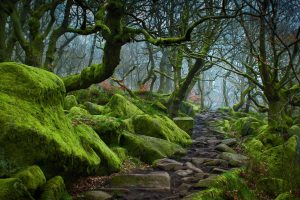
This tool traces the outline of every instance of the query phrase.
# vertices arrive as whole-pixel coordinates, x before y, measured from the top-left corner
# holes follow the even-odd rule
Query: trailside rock
[[[84,197],[88,200],[105,200],[113,198],[111,197],[113,196],[105,192],[101,191],[89,191],[84,193]]]
[[[29,193],[27,189],[23,184],[21,180],[16,178],[7,178],[5,179],[0,179],[0,199],[3,200],[34,200],[30,193]]]
[[[163,158],[163,159],[156,160],[153,165],[158,168],[165,170],[178,170],[183,168],[183,163],[179,162],[178,161],[167,158]]]
[[[100,105],[98,105],[94,103],[89,102],[85,102],[84,105],[86,109],[90,114],[95,115],[100,115],[104,113],[105,107]]]
[[[225,144],[220,143],[222,144],[217,145],[215,149],[219,151],[224,152],[236,153],[235,150],[234,150],[230,147]]]
[[[170,181],[170,177],[168,173],[166,172],[152,172],[154,173],[144,174],[131,174],[117,175],[112,177],[110,182],[110,186],[113,187],[129,188],[133,187],[140,188],[154,188],[164,190],[170,190],[171,185]]]
[[[173,118],[173,120],[177,126],[186,132],[190,135],[192,134],[193,129],[194,119],[190,117],[175,117],[177,118]]]
[[[72,199],[70,195],[67,192],[64,182],[63,178],[59,176],[55,176],[57,177],[54,177],[48,181],[47,182],[43,187],[41,191],[42,191],[39,200],[70,200]]]
[[[140,134],[158,138],[164,139],[169,141],[175,143],[182,145],[187,145],[191,143],[191,139],[189,135],[184,131],[177,126],[172,120],[165,116],[151,115],[137,115],[132,118],[132,126],[134,130],[133,130],[136,134]]]
[[[171,142],[161,139],[142,135],[138,135],[127,132],[123,132],[121,137],[120,140],[120,146],[126,148],[128,151],[129,155],[140,158],[143,162],[151,163],[155,160],[162,158],[168,157],[174,155],[181,155],[185,153],[186,151],[181,146]]]
[[[109,149],[94,131],[90,131],[86,132],[86,129],[74,129],[71,122],[65,115],[63,107],[63,103],[65,95],[65,89],[62,80],[54,74],[44,70],[20,64],[9,62],[0,63],[0,147],[0,176],[8,174],[15,169],[33,165],[38,163],[46,176],[52,176],[58,171],[66,174],[79,174],[83,175],[93,173],[97,171],[104,160],[116,157],[113,152],[107,151],[107,157],[103,158],[100,149]],[[118,162],[113,162],[114,166]]]
[[[26,168],[18,172],[11,177],[14,178],[19,178],[26,187],[29,192],[33,195],[34,195],[36,190],[46,183],[46,179],[42,171],[38,166],[34,165]]]
[[[225,139],[221,141],[222,144],[226,144],[226,145],[231,147],[232,146],[236,145],[237,143],[237,139],[235,138],[227,138],[229,139]]]
[[[228,161],[230,165],[235,166],[242,166],[246,164],[249,159],[249,158],[243,155],[234,153],[224,152],[222,154],[221,152],[220,158]]]

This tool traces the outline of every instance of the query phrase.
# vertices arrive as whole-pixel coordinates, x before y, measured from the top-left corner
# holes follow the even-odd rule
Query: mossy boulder
[[[158,138],[164,139],[171,142],[179,144],[185,146],[191,143],[191,140],[189,135],[184,131],[177,126],[172,120],[165,116],[151,115],[153,116],[147,115],[137,115],[133,117],[132,116],[132,121],[131,121],[133,129],[133,131],[137,134],[145,135]]]
[[[67,95],[64,100],[64,108],[65,110],[69,110],[73,107],[78,105],[78,103],[75,96],[73,95]]]
[[[237,132],[243,136],[245,136],[255,134],[258,128],[259,127],[261,126],[261,122],[257,121],[259,120],[253,117],[242,117],[235,121],[232,126]]]
[[[93,173],[98,170],[101,164],[102,154],[98,154],[101,149],[109,149],[94,131],[86,132],[86,129],[74,129],[71,122],[65,115],[63,107],[63,103],[65,95],[65,89],[62,80],[54,74],[44,70],[20,64],[10,62],[0,63],[0,147],[0,177],[9,174],[16,169],[36,164],[40,166],[46,176],[50,177],[59,172],[66,174],[81,174],[81,175]],[[110,149],[107,158],[114,158],[118,159]]]
[[[173,120],[177,126],[183,130],[187,133],[191,135],[193,130],[194,120],[193,118],[189,117],[175,117],[177,118],[173,118]]]
[[[0,179],[0,199],[3,200],[34,200],[30,193],[29,193],[27,189],[23,184],[21,180],[17,178],[7,178],[5,179]]]
[[[19,178],[26,187],[29,192],[34,196],[36,190],[46,183],[46,179],[43,172],[42,171],[38,166],[34,165],[21,170],[12,176],[12,178]]]
[[[102,115],[92,115],[87,112],[81,108],[75,107],[73,107],[68,115],[68,116],[72,121],[73,124],[85,124],[91,127],[100,137],[106,144],[113,145],[117,145],[119,142],[119,138],[123,129],[127,128],[126,127],[123,122],[119,119],[113,117]]]
[[[143,135],[138,135],[127,132],[123,132],[123,133],[120,139],[120,146],[126,148],[128,151],[129,155],[136,157],[145,162],[150,163],[151,163],[156,160],[161,158],[173,156],[180,155],[184,154],[186,152],[181,146],[171,142],[161,139],[147,136]]]
[[[145,113],[141,110],[139,108],[129,101],[124,97],[121,95],[117,94],[115,95],[114,95],[106,106],[106,112],[111,116],[120,118],[124,118],[124,119],[132,117],[132,116],[144,114]]]
[[[68,193],[65,186],[63,178],[61,176],[57,176],[52,178],[43,186],[43,187],[41,191],[41,195],[39,199],[42,200],[71,200],[72,198]]]
[[[104,113],[104,111],[105,107],[100,105],[95,104],[91,102],[85,102],[84,105],[86,109],[90,114],[95,115],[102,115],[100,114]]]
[[[196,113],[200,112],[200,106],[195,104],[191,102],[185,101],[183,101],[180,105],[179,110],[183,113],[189,116],[194,117]]]

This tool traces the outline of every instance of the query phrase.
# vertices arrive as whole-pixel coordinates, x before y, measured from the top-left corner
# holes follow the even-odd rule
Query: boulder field
[[[148,114],[129,101],[126,97],[119,95],[113,96],[107,105],[101,106],[86,102],[84,105],[78,104],[73,96],[66,96],[65,88],[61,79],[54,74],[45,70],[11,62],[0,63],[0,187],[5,189],[0,191],[0,199],[69,199],[65,189],[63,177],[66,181],[71,177],[113,173],[120,169],[124,155],[136,157],[151,164],[155,159],[181,154],[185,152],[182,146],[188,146],[191,142],[190,136],[167,117],[160,114]],[[114,149],[124,149],[123,153]]]

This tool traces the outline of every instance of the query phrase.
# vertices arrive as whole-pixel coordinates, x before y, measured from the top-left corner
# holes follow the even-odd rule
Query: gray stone
[[[191,160],[191,162],[197,166],[198,166],[204,163],[204,162],[208,159],[204,158],[193,157]]]
[[[225,139],[221,141],[222,143],[228,145],[229,146],[233,146],[237,144],[237,139],[233,138],[228,138],[230,139]]]
[[[225,144],[221,143],[222,144],[217,145],[215,149],[219,151],[224,152],[236,153],[235,150],[234,150],[230,147]]]
[[[191,185],[186,183],[182,183],[177,189],[180,191],[187,191],[193,186]]]
[[[179,170],[175,172],[176,174],[183,177],[183,176],[187,176],[193,173],[193,170],[189,169],[185,169],[187,170]]]
[[[195,166],[195,165],[190,162],[186,162],[185,164],[187,168],[192,170],[198,173],[204,172],[199,168]]]
[[[112,199],[112,195],[109,194],[105,192],[101,191],[89,191],[84,193],[84,197],[88,200],[105,200]]]
[[[176,170],[174,171],[181,169],[183,169],[183,163],[179,162],[178,161],[167,158],[164,158],[162,159],[157,160],[153,163],[155,163],[154,166],[161,169],[166,170]]]
[[[225,160],[221,159],[211,159],[204,163],[205,166],[218,166],[227,167],[229,163]]]
[[[170,177],[168,173],[166,172],[151,172],[153,173],[145,174],[131,174],[117,175],[112,177],[110,183],[111,187],[132,188],[130,187],[143,188],[154,188],[164,190],[170,190]]]
[[[242,166],[246,164],[247,164],[247,162],[249,158],[246,156],[239,154],[226,152],[222,152],[224,153],[221,153],[220,158],[228,161],[230,165],[235,166]]]
[[[223,169],[219,168],[213,168],[212,172],[214,173],[218,173],[219,174],[227,172],[228,170]]]

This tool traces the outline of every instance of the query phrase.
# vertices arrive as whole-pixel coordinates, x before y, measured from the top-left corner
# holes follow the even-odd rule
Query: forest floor
[[[193,141],[191,146],[188,147],[187,154],[179,158],[166,158],[158,160],[153,166],[144,165],[138,168],[124,169],[120,173],[112,174],[111,176],[93,177],[82,178],[69,189],[75,199],[113,199],[136,200],[140,199],[147,200],[158,199],[167,200],[174,200],[181,199],[196,191],[198,191],[206,187],[216,176],[233,168],[226,159],[221,159],[222,149],[223,143],[227,147],[237,145],[236,139],[224,139],[223,135],[214,131],[210,125],[211,122],[224,118],[223,114],[218,112],[209,112],[198,114],[195,118],[192,136]],[[243,156],[238,154],[236,155]]]

